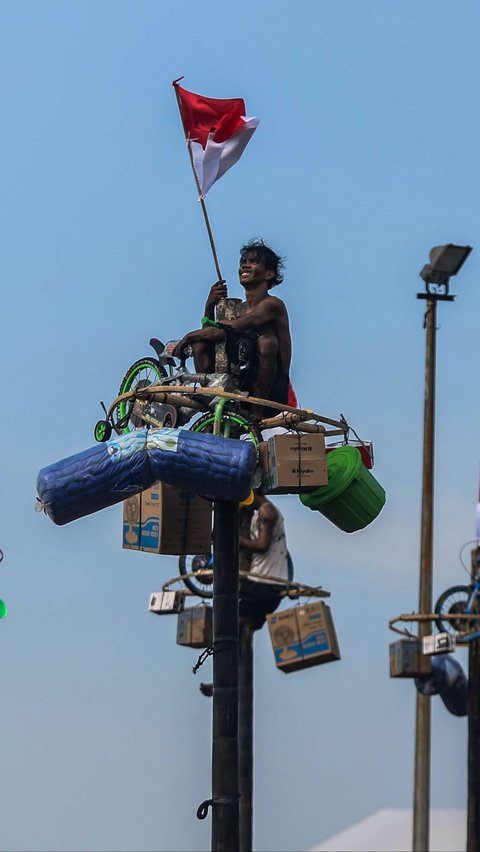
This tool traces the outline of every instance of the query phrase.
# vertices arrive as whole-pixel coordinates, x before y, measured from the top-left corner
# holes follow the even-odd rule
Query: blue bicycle
[[[214,567],[213,554],[199,554],[195,555],[183,555],[179,557],[179,570],[183,581],[189,590],[200,597],[210,599],[213,597],[213,573]],[[293,581],[294,571],[293,561],[290,553],[287,554],[288,564],[288,582]]]
[[[456,585],[446,590],[439,598],[435,606],[436,624],[439,631],[448,633],[454,637],[458,643],[467,643],[480,637],[480,578],[476,578],[470,585]],[[460,618],[445,618],[444,615],[453,616],[458,615],[464,616]],[[472,619],[464,618],[468,615],[473,615]]]

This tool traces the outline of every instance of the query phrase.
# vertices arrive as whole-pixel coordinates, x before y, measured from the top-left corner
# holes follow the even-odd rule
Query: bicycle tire
[[[197,554],[195,555],[183,555],[179,557],[179,571],[183,582],[190,591],[202,598],[211,599],[213,596],[213,568],[201,577],[184,576],[193,572],[204,570],[210,560],[210,554]],[[199,560],[196,564],[194,560]]]
[[[468,641],[468,636],[464,636],[463,633],[470,628],[468,620],[460,620],[456,623],[454,620],[442,619],[443,614],[461,613],[465,611],[467,604],[472,592],[472,587],[464,585],[458,585],[447,589],[438,599],[434,611],[437,616],[436,620],[436,626],[440,632],[445,632],[457,638],[460,634],[462,640]],[[473,622],[477,630],[480,629],[480,622]]]
[[[151,384],[163,379],[168,375],[165,370],[154,358],[146,357],[135,362],[127,371],[120,385],[119,396],[140,387],[147,387]],[[115,407],[115,417],[117,429],[124,433],[128,432],[143,425],[143,421],[131,415],[132,406],[129,400],[123,400]]]
[[[97,442],[104,442],[108,441],[111,436],[112,432],[112,427],[110,423],[106,420],[101,420],[96,423],[94,430],[94,437]]]
[[[195,560],[199,560],[197,570],[204,570],[211,558],[209,554],[203,554],[199,555],[183,555],[179,557],[179,570],[182,580],[189,590],[195,594],[203,598],[209,599],[213,598],[213,562],[212,569],[202,577],[195,578],[187,575],[195,571]],[[288,578],[288,582],[292,582],[294,578],[294,570],[293,561],[290,552],[287,552]]]
[[[262,439],[261,433],[259,429],[242,416],[234,412],[224,412],[221,419],[222,437],[230,437],[242,440],[252,440],[255,447],[258,460],[259,444]],[[208,412],[193,423],[189,431],[213,433],[215,417],[214,413]],[[233,427],[234,434],[224,435],[225,431],[231,432]]]

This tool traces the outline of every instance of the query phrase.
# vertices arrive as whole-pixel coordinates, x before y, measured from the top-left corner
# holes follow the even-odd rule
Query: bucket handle
[[[345,433],[344,431],[345,436],[344,441],[345,445],[348,445],[350,432],[352,433],[365,450],[368,450],[364,442],[357,433],[354,429],[347,421],[343,414],[340,414],[340,421],[345,427]]]

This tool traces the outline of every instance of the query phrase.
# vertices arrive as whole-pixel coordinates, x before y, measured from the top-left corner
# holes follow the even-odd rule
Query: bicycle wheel
[[[96,423],[94,430],[94,437],[96,441],[100,442],[104,442],[108,441],[111,436],[112,432],[112,427],[107,420],[101,420]]]
[[[466,619],[443,619],[442,616],[447,614],[451,615],[457,613],[461,614],[465,612],[472,592],[471,586],[459,585],[446,590],[439,598],[435,606],[436,624],[440,632],[445,632],[456,637],[460,635],[463,640],[468,641],[470,637],[461,634],[480,630],[480,621],[473,619],[469,621]],[[474,601],[474,605],[471,609],[472,613],[478,613],[478,605]]]
[[[245,418],[238,414],[233,412],[224,412],[221,421],[221,436],[226,437],[252,441],[255,447],[258,456],[258,446],[262,439],[260,430]],[[210,433],[214,432],[214,423],[215,417],[214,413],[209,412],[201,417],[191,425],[190,431]]]
[[[183,555],[179,557],[179,571],[187,588],[195,594],[203,598],[213,598],[213,564],[211,554],[201,554],[199,555]],[[194,576],[184,576],[193,572]]]
[[[146,357],[135,362],[129,369],[125,375],[121,383],[118,396],[129,391],[146,387],[152,384],[158,383],[167,376],[165,369],[153,358]],[[132,404],[130,400],[119,402],[115,410],[115,416],[117,428],[124,433],[128,432],[143,425],[143,422],[139,417],[131,416]]]

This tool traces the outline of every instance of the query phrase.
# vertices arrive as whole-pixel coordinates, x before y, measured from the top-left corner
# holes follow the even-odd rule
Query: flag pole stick
[[[212,231],[210,224],[205,202],[202,191],[194,165],[193,155],[191,148],[191,144],[184,127],[181,111],[181,104],[177,86],[178,82],[184,77],[180,77],[172,83],[174,88],[180,115],[182,125],[187,143],[190,161],[197,189],[209,239],[218,280],[223,280],[220,268]]]

